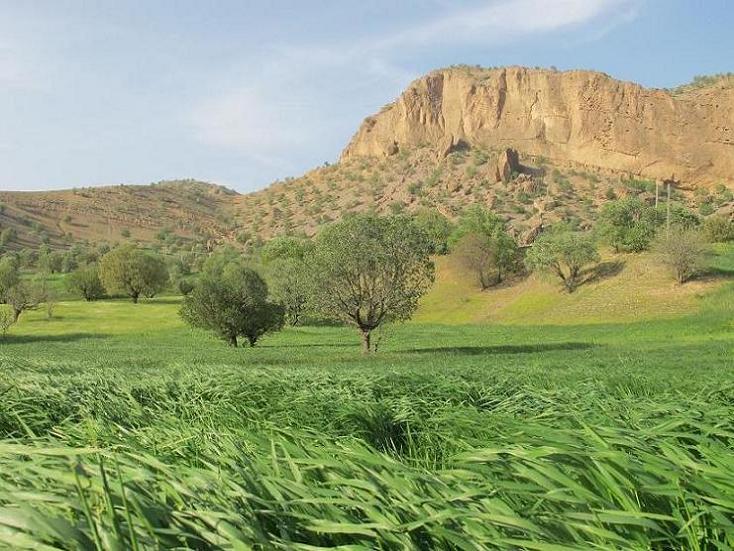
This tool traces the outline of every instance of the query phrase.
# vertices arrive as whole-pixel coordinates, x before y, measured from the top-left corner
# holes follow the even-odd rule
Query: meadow
[[[503,324],[462,324],[454,311],[442,325],[430,299],[415,322],[384,329],[377,354],[363,356],[356,331],[338,327],[298,327],[267,337],[254,349],[230,349],[209,335],[187,328],[177,316],[178,298],[164,297],[135,305],[119,300],[59,303],[51,320],[41,310],[28,313],[0,345],[0,547],[16,549],[531,549],[732,549],[734,534],[734,287],[728,283],[709,288],[686,312],[656,313],[637,321],[609,316],[615,323],[569,316],[561,323],[543,323],[542,315],[510,318]],[[730,255],[716,261],[722,273],[732,269]]]

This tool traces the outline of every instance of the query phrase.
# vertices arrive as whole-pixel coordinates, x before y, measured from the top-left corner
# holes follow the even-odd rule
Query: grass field
[[[176,298],[157,299],[136,306],[122,301],[61,302],[50,321],[41,310],[29,313],[0,346],[0,547],[19,549],[493,549],[730,549],[734,544],[734,293],[732,283],[712,282],[685,299],[685,309],[661,312],[650,309],[636,322],[630,316],[610,315],[613,324],[582,314],[585,294],[572,299],[540,293],[537,301],[524,293],[525,314],[507,314],[503,324],[458,324],[463,318],[429,296],[416,322],[385,330],[377,356],[360,355],[358,334],[341,327],[298,327],[267,338],[255,349],[231,349],[206,334],[190,330],[178,320]],[[715,267],[724,274],[734,267],[729,254],[716,258]],[[542,314],[551,300],[567,313],[562,319]]]

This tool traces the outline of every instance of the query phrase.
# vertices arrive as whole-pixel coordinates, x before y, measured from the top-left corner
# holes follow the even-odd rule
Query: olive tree
[[[473,205],[466,210],[459,220],[456,228],[452,233],[449,240],[451,250],[462,264],[476,275],[482,290],[502,282],[508,274],[516,270],[518,264],[519,252],[516,242],[507,231],[505,223],[502,219],[493,213],[477,205]]]
[[[14,323],[17,322],[21,314],[25,311],[37,308],[40,304],[46,300],[46,295],[43,288],[22,280],[17,283],[4,292],[4,300],[11,310]]]
[[[72,292],[78,294],[87,301],[95,301],[105,296],[105,289],[99,276],[99,271],[96,264],[91,264],[78,269],[71,273],[66,277],[65,282],[67,289]]]
[[[309,281],[305,259],[313,248],[313,244],[309,241],[293,237],[278,237],[265,244],[261,252],[261,261],[264,266],[270,292],[271,298],[282,305],[285,311],[285,319],[288,324],[294,326],[301,322],[307,307]]]
[[[104,286],[109,293],[122,293],[130,297],[135,304],[141,295],[151,297],[164,288],[168,280],[168,274],[165,262],[157,256],[139,249],[130,243],[116,248],[104,255],[99,266],[99,276]]]
[[[419,298],[430,288],[434,278],[434,266],[429,256],[431,247],[428,237],[405,216],[379,217],[367,214],[352,216],[324,228],[315,240],[315,247],[308,259],[311,281],[311,303],[315,311],[327,317],[355,326],[361,333],[364,353],[372,351],[371,333],[384,322],[410,319],[417,307]]]
[[[232,263],[217,273],[206,273],[199,279],[192,292],[184,298],[180,313],[183,319],[192,326],[213,331],[232,346],[238,346],[238,337],[244,337],[252,348],[264,334],[281,329],[283,325],[283,308],[278,304],[268,301],[268,289],[264,280],[257,272],[238,263]]]
[[[563,283],[566,290],[571,294],[582,283],[581,277],[582,271],[588,265],[599,261],[600,257],[593,239],[588,234],[572,231],[565,228],[560,229],[543,234],[535,241],[526,256],[525,262],[528,269],[532,271],[550,272],[557,276]]]
[[[704,268],[706,259],[709,252],[709,247],[700,232],[695,230],[676,227],[667,232],[663,232],[653,241],[652,249],[659,262],[670,270],[678,283],[682,284],[691,279]]]

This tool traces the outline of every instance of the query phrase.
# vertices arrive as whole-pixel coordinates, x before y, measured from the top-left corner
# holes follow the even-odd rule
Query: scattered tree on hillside
[[[409,319],[417,307],[419,298],[429,289],[434,278],[434,267],[429,257],[431,248],[428,236],[405,216],[379,217],[367,214],[352,216],[324,228],[316,239],[314,251],[308,259],[312,293],[311,302],[316,311],[328,317],[356,326],[361,333],[364,352],[372,351],[371,332],[385,322]]]
[[[425,232],[429,239],[431,254],[444,255],[448,253],[448,240],[454,228],[450,220],[437,210],[433,209],[423,208],[414,215],[414,222],[416,226]]]
[[[667,232],[661,232],[654,242],[652,249],[660,263],[669,269],[678,283],[682,284],[691,279],[703,269],[709,250],[707,243],[699,231],[676,227]]]
[[[580,232],[571,231],[566,228],[560,228],[543,234],[535,241],[527,254],[525,261],[527,268],[532,271],[550,272],[559,277],[567,291],[572,294],[582,282],[582,270],[587,266],[600,260],[599,254],[591,236]]]
[[[103,298],[105,294],[105,289],[99,276],[98,267],[94,264],[89,265],[78,269],[67,276],[65,281],[68,290],[72,292],[80,294],[86,301],[94,301]]]
[[[629,197],[624,199],[609,202],[604,205],[600,213],[597,230],[602,240],[613,248],[615,252],[640,252],[647,249],[655,235],[657,228],[664,220],[664,214],[635,197]]]
[[[192,326],[213,331],[232,346],[238,346],[238,337],[244,337],[252,348],[264,334],[282,329],[284,321],[283,308],[279,305],[268,301],[268,291],[266,283],[258,273],[237,263],[232,263],[222,269],[220,274],[204,274],[191,293],[185,297],[180,312],[183,319]]]
[[[712,243],[721,243],[730,241],[734,241],[734,220],[728,217],[715,215],[705,219],[703,226],[703,235],[708,242]]]
[[[460,219],[449,240],[452,252],[456,254],[462,264],[475,273],[483,290],[504,280],[507,275],[517,269],[519,254],[516,242],[507,232],[505,222],[495,214],[479,206],[475,205],[467,209]]]
[[[137,303],[141,295],[151,297],[164,288],[168,280],[168,274],[165,262],[157,256],[143,251],[131,244],[127,244],[112,250],[102,258],[99,268],[99,276],[104,286],[109,293],[123,293],[132,298],[133,302]]]

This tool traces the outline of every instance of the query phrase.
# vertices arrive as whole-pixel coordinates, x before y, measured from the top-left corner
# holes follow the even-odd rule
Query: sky
[[[125,183],[142,184],[167,179],[194,178],[221,184],[245,193],[261,188],[277,179],[298,175],[327,161],[334,162],[364,117],[396,98],[411,81],[430,70],[455,64],[553,66],[563,69],[592,69],[651,87],[671,87],[691,80],[695,75],[734,71],[734,0],[96,0],[0,0],[0,190],[41,190]]]

